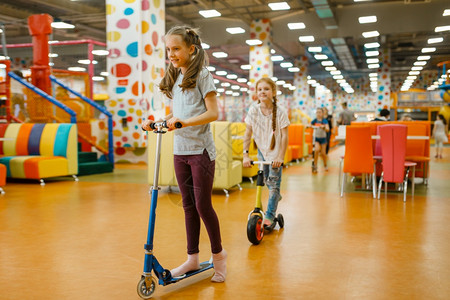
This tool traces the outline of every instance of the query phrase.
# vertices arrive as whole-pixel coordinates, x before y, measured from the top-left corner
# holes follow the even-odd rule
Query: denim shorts
[[[322,145],[325,144],[327,144],[327,139],[326,137],[320,138],[316,137],[315,140],[315,142],[317,142]]]

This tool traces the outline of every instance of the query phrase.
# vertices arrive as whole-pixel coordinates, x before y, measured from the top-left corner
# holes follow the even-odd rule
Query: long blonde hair
[[[175,35],[179,35],[185,43],[187,47],[195,46],[195,50],[191,57],[192,58],[185,73],[181,84],[179,85],[183,91],[187,89],[191,89],[196,87],[197,78],[203,67],[208,65],[208,57],[201,45],[201,40],[198,34],[198,30],[192,28],[188,26],[175,26],[168,31],[165,36]],[[181,71],[182,70],[176,68],[170,63],[166,72],[160,83],[159,88],[163,94],[165,94],[168,98],[172,99],[172,89]]]
[[[273,98],[273,102],[272,100],[273,105],[272,110],[272,127],[273,133],[270,148],[272,150],[274,149],[276,141],[275,138],[276,127],[277,121],[276,123],[277,117],[277,100],[276,96],[277,92],[277,88],[275,82],[269,78],[265,77],[263,77],[256,82],[256,91],[259,83],[264,82],[270,85],[272,90]],[[260,101],[258,98],[258,103],[260,103]]]

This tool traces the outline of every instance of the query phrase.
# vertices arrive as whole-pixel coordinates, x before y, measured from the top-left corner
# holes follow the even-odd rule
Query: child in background
[[[311,123],[311,125],[320,127],[314,129],[315,131],[314,152],[314,164],[313,173],[317,173],[318,161],[318,157],[320,152],[324,165],[325,171],[328,171],[327,162],[326,146],[327,144],[327,133],[330,129],[327,119],[324,118],[324,114],[322,108],[318,108],[316,112],[316,117]]]
[[[435,140],[436,148],[436,153],[435,158],[442,158],[443,144],[448,142],[447,130],[446,121],[443,115],[439,114],[436,119],[433,130],[433,136]]]
[[[269,199],[267,209],[264,220],[264,227],[271,227],[274,221],[278,204],[282,197],[280,193],[280,189],[282,172],[282,165],[288,144],[288,127],[290,123],[286,111],[277,105],[276,90],[276,85],[270,78],[262,78],[256,82],[256,88],[258,103],[251,106],[245,119],[246,129],[244,140],[243,167],[251,167],[251,160],[248,153],[252,134],[258,149],[258,160],[265,161],[272,161],[272,165],[264,165],[264,174],[265,182],[269,190]]]
[[[226,266],[227,252],[222,248],[219,221],[212,204],[211,198],[215,169],[215,147],[209,123],[217,119],[218,115],[218,110],[215,87],[212,76],[206,68],[207,62],[207,55],[201,45],[200,37],[194,29],[186,26],[177,26],[169,30],[165,37],[167,57],[170,61],[167,71],[159,86],[160,90],[169,98],[173,100],[173,113],[165,117],[169,130],[174,130],[176,121],[182,123],[182,128],[174,131],[174,163],[176,176],[181,193],[185,215],[185,223],[187,238],[187,261],[171,271],[173,277],[183,276],[187,272],[200,269],[199,250],[199,243],[201,219],[205,225],[211,244],[212,257],[215,273],[210,281],[217,282],[224,282],[226,277]],[[143,129],[150,130],[150,119],[143,124]]]

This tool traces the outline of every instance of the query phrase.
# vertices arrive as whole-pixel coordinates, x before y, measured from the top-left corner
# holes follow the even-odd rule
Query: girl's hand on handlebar
[[[173,130],[178,128],[175,125],[177,122],[182,124],[182,127],[186,126],[185,125],[183,121],[175,117],[169,118],[171,119],[166,120],[166,124],[168,128],[168,131],[172,131]]]
[[[248,168],[252,166],[251,163],[252,160],[248,157],[244,157],[243,160],[243,167],[247,167]]]
[[[146,131],[150,131],[152,130],[151,127],[150,127],[153,122],[153,121],[148,119],[144,121],[141,126],[142,130]]]
[[[272,167],[274,168],[278,168],[282,166],[283,162],[283,161],[284,160],[276,159],[272,162]]]

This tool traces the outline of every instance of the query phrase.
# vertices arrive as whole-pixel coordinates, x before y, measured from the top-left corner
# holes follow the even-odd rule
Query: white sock
[[[199,257],[199,253],[195,253],[197,254],[188,255],[188,257],[186,261],[181,265],[171,270],[172,277],[177,277],[182,275],[185,274],[190,271],[194,271],[200,269]]]
[[[214,266],[215,273],[214,275],[211,279],[212,282],[224,282],[226,277],[227,271],[226,267],[227,253],[224,249],[220,253],[212,255],[212,259]]]

